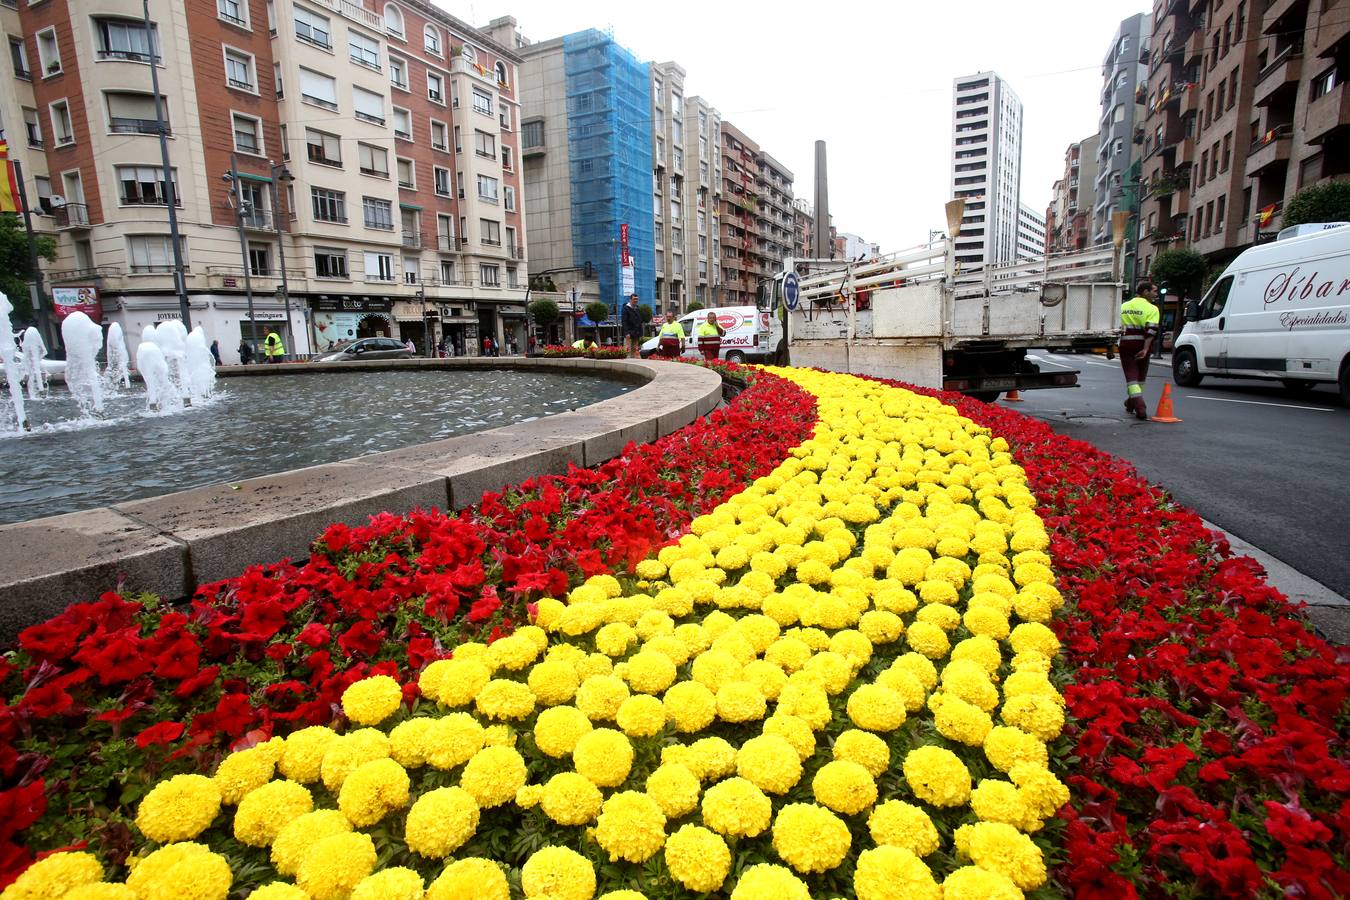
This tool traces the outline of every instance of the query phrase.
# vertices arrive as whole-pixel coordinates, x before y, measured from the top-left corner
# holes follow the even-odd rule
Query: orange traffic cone
[[[1013,390],[1007,392],[1004,398],[1006,402],[1025,402],[1017,390]]]
[[[1170,384],[1164,384],[1163,392],[1158,405],[1157,415],[1150,417],[1149,421],[1163,423],[1179,423],[1184,421],[1174,416]]]

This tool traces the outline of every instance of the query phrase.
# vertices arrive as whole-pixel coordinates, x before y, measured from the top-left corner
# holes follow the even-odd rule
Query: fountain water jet
[[[22,345],[22,363],[25,377],[27,382],[29,399],[36,400],[47,390],[47,381],[46,374],[42,367],[42,362],[46,355],[47,350],[40,334],[35,327],[30,327],[25,330]]]
[[[23,430],[32,430],[26,414],[22,389],[23,372],[18,357],[18,350],[9,320],[13,308],[6,294],[0,291],[0,364],[3,368],[14,408],[17,426]]]
[[[182,394],[177,390],[170,377],[168,364],[162,350],[154,340],[143,340],[136,350],[136,366],[145,384],[147,408],[152,411],[171,411],[179,408],[182,403]]]
[[[97,356],[102,346],[102,329],[83,312],[75,312],[65,318],[61,326],[62,338],[66,348],[67,360],[65,376],[67,388],[75,399],[82,413],[88,415],[103,412],[102,385],[97,363]]]
[[[109,326],[106,341],[106,366],[104,374],[105,382],[110,389],[116,389],[117,385],[130,388],[129,357],[121,325],[115,322]]]
[[[186,338],[185,379],[191,404],[199,404],[209,398],[214,389],[215,377],[214,361],[209,349],[205,334],[201,326],[197,326]]]

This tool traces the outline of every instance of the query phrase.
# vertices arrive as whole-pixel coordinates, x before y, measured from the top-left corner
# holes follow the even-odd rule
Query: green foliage
[[[530,316],[536,325],[546,328],[558,321],[560,317],[560,311],[556,302],[547,298],[531,301],[529,308]]]
[[[1193,250],[1181,248],[1164,251],[1155,256],[1150,268],[1150,275],[1156,283],[1167,282],[1170,288],[1170,296],[1196,297],[1208,270],[1208,263],[1203,255]]]
[[[535,275],[530,277],[529,284],[530,291],[540,291],[557,292],[558,290],[555,283],[551,277],[547,275]]]
[[[6,294],[14,308],[16,321],[34,320],[30,298],[29,283],[35,278],[30,259],[26,233],[18,216],[11,214],[1,214],[0,219],[0,291]],[[56,259],[56,242],[51,236],[37,236],[36,241],[38,255],[49,262]]]
[[[639,312],[642,318],[643,324],[650,323],[654,315],[652,307],[646,304],[639,304]]]
[[[704,309],[704,304],[698,301],[694,301],[689,303],[686,309],[687,312],[693,312]]]
[[[1286,227],[1305,223],[1350,221],[1350,181],[1344,180],[1312,185],[1296,193],[1284,207],[1282,225]]]
[[[608,304],[598,301],[586,304],[584,308],[586,316],[592,321],[598,324],[608,318],[610,310]]]

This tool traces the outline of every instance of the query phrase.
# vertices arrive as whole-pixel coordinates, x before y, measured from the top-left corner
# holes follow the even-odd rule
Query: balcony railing
[[[339,14],[350,20],[382,32],[384,28],[383,19],[377,14],[362,7],[360,3],[352,2],[348,0],[313,0],[316,4]]]
[[[173,274],[175,267],[172,262],[161,263],[133,264],[128,267],[129,274]],[[190,272],[190,266],[185,262],[183,266],[184,273]]]
[[[121,274],[121,270],[115,267],[103,266],[97,266],[45,272],[48,281],[53,284],[96,280]]]
[[[459,249],[460,245],[453,235],[439,234],[437,237],[437,249],[442,252],[452,252]]]
[[[480,239],[480,243],[484,246],[495,247],[499,247],[503,245],[500,239],[493,239],[484,237]]]
[[[55,208],[54,213],[58,228],[65,228],[88,227],[90,224],[87,205],[83,203],[72,203],[68,202],[63,207]]]
[[[338,103],[310,95],[302,93],[301,97],[304,101],[336,112],[339,108]]]
[[[111,133],[128,134],[140,134],[153,135],[158,134],[158,121],[151,119],[145,119],[118,117],[110,117],[110,129]]]
[[[386,283],[384,284],[395,283],[398,279],[394,274],[372,273],[368,272],[364,274],[364,281],[371,283]]]
[[[367,228],[386,231],[394,231],[394,226],[392,222],[386,222],[377,220],[365,219],[364,224]]]
[[[511,258],[518,259],[525,259],[525,247],[522,245],[511,245],[508,249],[508,253]]]
[[[274,222],[271,210],[253,209],[240,214],[240,220],[245,228],[256,230],[265,230],[270,231],[274,229]]]
[[[1293,130],[1292,125],[1288,124],[1283,124],[1270,129],[1253,141],[1248,154],[1255,152],[1263,147],[1280,140],[1291,138]]]
[[[422,238],[420,233],[412,232],[404,232],[402,235],[402,246],[406,248],[415,249],[420,249],[422,245]]]
[[[328,158],[322,146],[314,144],[307,144],[307,157],[310,161],[318,164],[336,167],[341,167],[342,163],[340,159],[332,159]]]

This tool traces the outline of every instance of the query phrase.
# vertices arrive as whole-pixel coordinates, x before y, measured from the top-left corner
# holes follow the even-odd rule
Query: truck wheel
[[[727,353],[725,360],[726,362],[740,364],[745,362],[745,356],[740,350],[735,350]]]
[[[1199,385],[1204,377],[1199,373],[1194,352],[1192,348],[1182,348],[1175,353],[1173,359],[1173,370],[1174,380],[1177,385],[1184,387],[1194,387]]]
[[[1338,383],[1340,395],[1343,405],[1350,406],[1350,357],[1342,363]]]
[[[968,393],[971,397],[982,402],[989,403],[996,402],[1003,392],[998,391],[979,391]]]
[[[1316,382],[1302,379],[1282,379],[1281,382],[1285,389],[1297,395],[1304,395],[1312,391],[1316,387]]]

